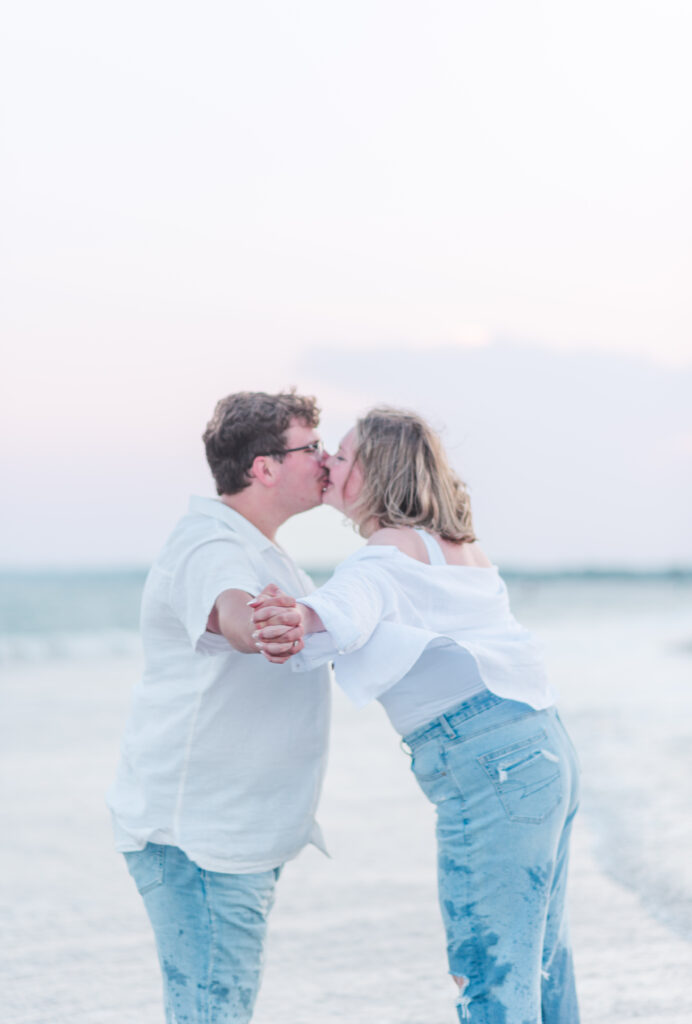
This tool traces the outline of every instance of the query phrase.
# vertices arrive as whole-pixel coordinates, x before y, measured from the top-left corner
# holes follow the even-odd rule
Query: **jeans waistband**
[[[433,737],[440,736],[449,738],[457,735],[455,728],[465,721],[505,701],[505,699],[489,691],[485,691],[474,696],[445,712],[429,722],[403,737],[401,742],[411,750]]]

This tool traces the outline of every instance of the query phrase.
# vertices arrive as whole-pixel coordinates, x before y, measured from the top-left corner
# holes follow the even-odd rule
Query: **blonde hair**
[[[356,458],[363,475],[363,485],[356,510],[360,533],[366,522],[374,518],[380,527],[410,526],[423,528],[453,542],[472,542],[476,540],[473,529],[469,496],[465,486],[449,465],[439,437],[423,419],[413,412],[382,406],[373,409],[356,422]]]

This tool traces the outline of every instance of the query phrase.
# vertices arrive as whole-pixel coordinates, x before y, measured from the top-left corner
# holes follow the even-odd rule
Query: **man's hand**
[[[295,598],[285,593],[276,584],[268,584],[259,595],[247,604],[253,609],[252,619],[255,630],[252,635],[258,650],[272,663],[283,664],[294,654],[303,649],[303,607],[296,604]]]

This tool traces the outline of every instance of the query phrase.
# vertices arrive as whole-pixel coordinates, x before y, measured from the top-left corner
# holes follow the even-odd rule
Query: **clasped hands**
[[[269,584],[247,605],[253,610],[252,621],[255,630],[252,636],[260,653],[270,662],[282,665],[293,655],[303,649],[304,623],[303,606],[298,606],[294,597],[285,593],[276,584]]]

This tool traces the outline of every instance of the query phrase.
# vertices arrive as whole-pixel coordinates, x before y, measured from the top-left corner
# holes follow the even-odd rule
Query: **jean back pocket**
[[[562,800],[562,786],[560,757],[551,749],[545,732],[541,731],[530,737],[498,750],[492,751],[478,758],[479,763],[490,779],[510,820],[523,823],[540,824],[551,814]]]

